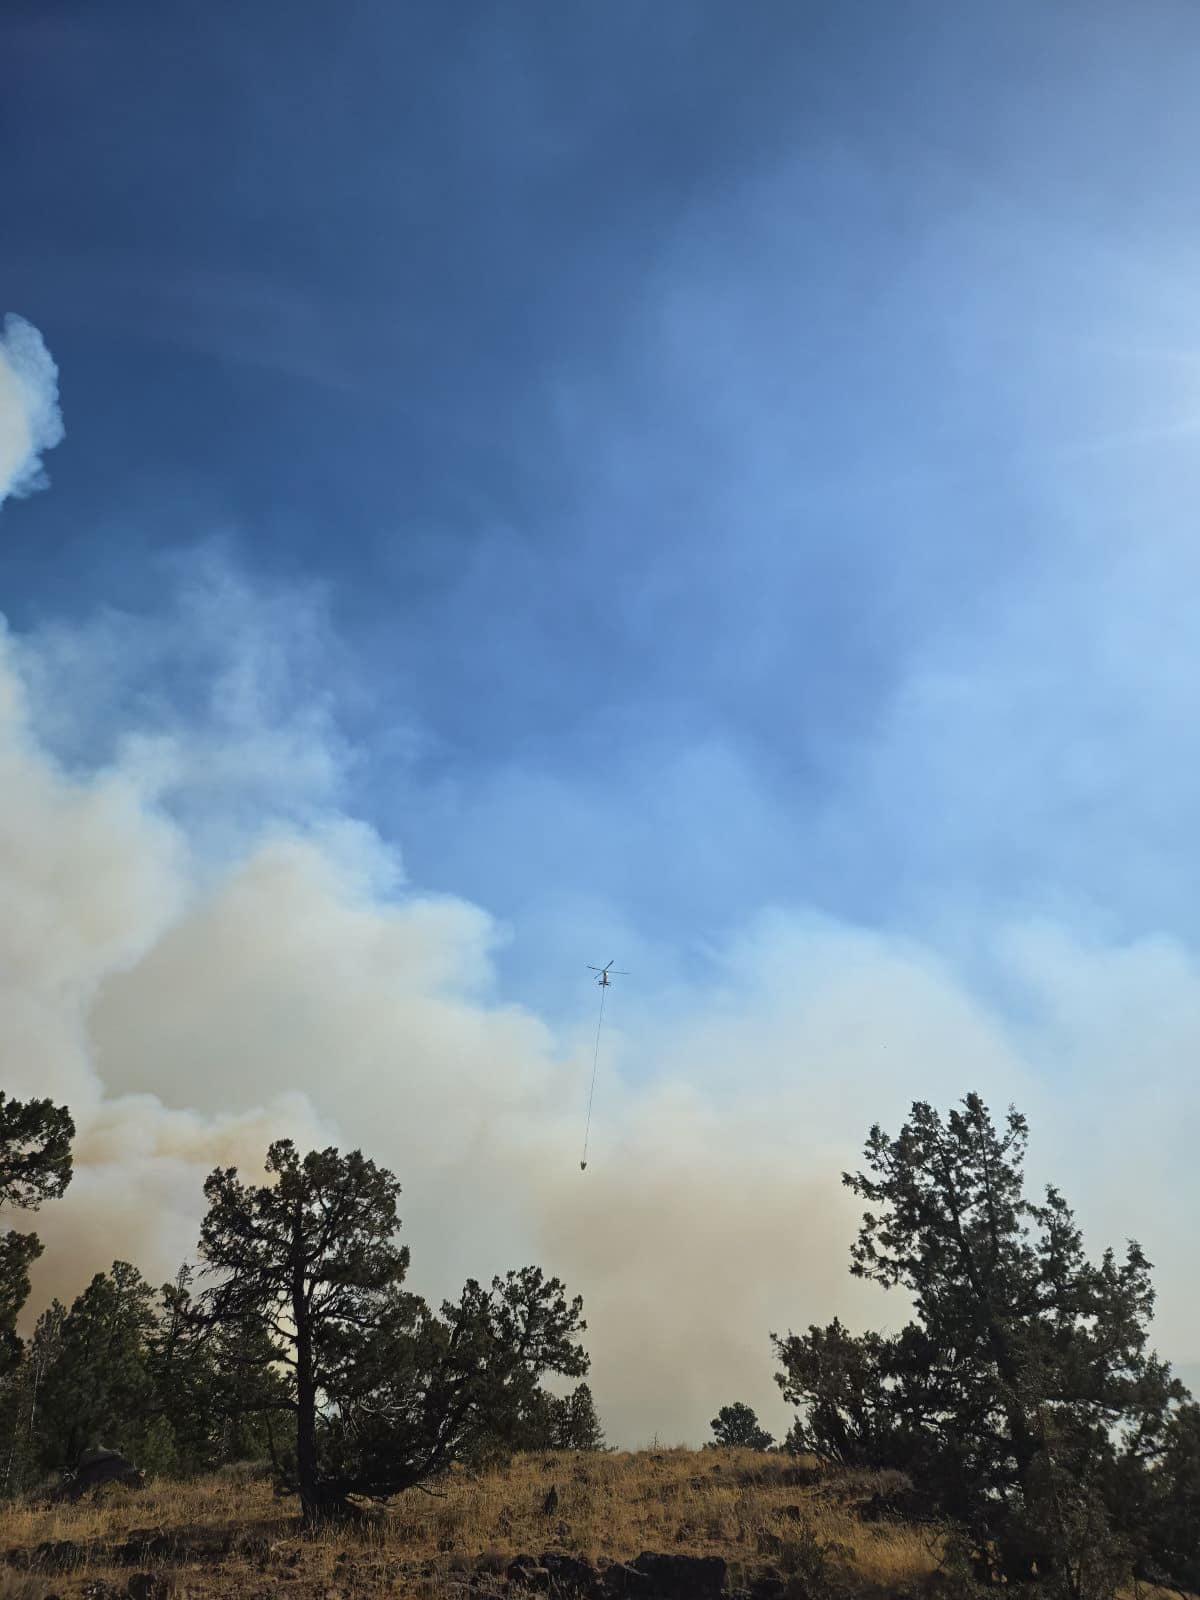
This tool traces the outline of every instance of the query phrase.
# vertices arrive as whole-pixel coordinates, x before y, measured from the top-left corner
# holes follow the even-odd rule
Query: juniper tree
[[[762,1451],[770,1449],[774,1442],[773,1436],[760,1425],[754,1409],[741,1402],[737,1402],[720,1408],[717,1416],[709,1423],[715,1436],[711,1447],[740,1448]]]
[[[811,1326],[807,1334],[774,1340],[785,1369],[777,1378],[789,1402],[803,1407],[788,1434],[785,1447],[794,1454],[814,1454],[823,1459],[847,1467],[887,1467],[909,1462],[910,1453],[896,1409],[896,1395],[889,1383],[896,1341],[872,1332],[855,1337],[837,1318],[827,1327]]]
[[[445,1302],[439,1315],[402,1287],[409,1263],[408,1249],[396,1244],[398,1181],[356,1150],[344,1156],[333,1148],[300,1156],[291,1141],[279,1141],[268,1151],[267,1172],[274,1181],[258,1187],[241,1182],[234,1168],[216,1170],[204,1186],[210,1207],[201,1232],[200,1252],[214,1281],[201,1297],[207,1321],[228,1336],[240,1331],[251,1365],[282,1367],[295,1435],[295,1482],[307,1525],[344,1509],[352,1496],[386,1499],[463,1459],[503,1445],[519,1431],[546,1373],[581,1376],[589,1364],[574,1340],[583,1327],[579,1300],[568,1303],[562,1285],[533,1266],[493,1280],[489,1289],[470,1280],[457,1302]],[[261,1328],[270,1336],[257,1356],[249,1341]]]
[[[384,1497],[434,1477],[456,1461],[485,1461],[535,1444],[544,1447],[552,1441],[555,1407],[540,1388],[546,1375],[582,1376],[590,1360],[576,1340],[585,1327],[580,1299],[568,1301],[562,1283],[532,1266],[494,1278],[488,1289],[470,1279],[457,1302],[444,1302],[438,1315],[414,1298],[405,1315],[383,1329],[371,1354],[375,1372],[341,1413],[331,1434],[347,1480],[354,1479],[360,1492]]]
[[[554,1449],[588,1452],[605,1450],[604,1434],[596,1409],[592,1392],[588,1384],[580,1383],[566,1396],[553,1398],[551,1405],[550,1445]]]
[[[216,1169],[204,1184],[209,1210],[202,1227],[199,1251],[214,1282],[202,1297],[211,1322],[248,1343],[258,1330],[267,1330],[270,1343],[248,1361],[261,1370],[278,1363],[287,1374],[287,1404],[295,1419],[296,1481],[305,1522],[311,1523],[342,1504],[347,1489],[323,1476],[318,1456],[318,1421],[323,1405],[346,1405],[368,1367],[367,1349],[383,1324],[411,1313],[410,1299],[400,1289],[408,1264],[408,1248],[396,1244],[398,1180],[357,1151],[344,1155],[332,1148],[300,1156],[292,1140],[271,1144],[265,1170],[274,1181],[259,1186],[241,1182],[235,1168]]]
[[[1165,1579],[1176,1585],[1184,1585],[1193,1592],[1200,1590],[1200,1404],[1189,1402],[1175,1410],[1163,1431],[1151,1466],[1145,1477],[1149,1491],[1136,1519],[1142,1535],[1138,1543],[1140,1561],[1137,1576],[1160,1583]]]
[[[1146,1347],[1153,1302],[1148,1263],[1136,1243],[1091,1263],[1068,1205],[1053,1186],[1038,1204],[1024,1196],[1025,1119],[1012,1109],[999,1129],[977,1094],[943,1119],[927,1104],[917,1102],[896,1139],[873,1127],[866,1146],[866,1169],[843,1180],[868,1205],[852,1254],[853,1274],[910,1294],[916,1319],[895,1336],[854,1338],[838,1325],[775,1341],[785,1397],[804,1408],[803,1433],[814,1448],[843,1459],[909,1468],[945,1511],[997,1548],[1010,1579],[1055,1571],[1065,1588],[1108,1583],[1093,1559],[1125,1538],[1117,1483],[1146,1470],[1184,1389]]]

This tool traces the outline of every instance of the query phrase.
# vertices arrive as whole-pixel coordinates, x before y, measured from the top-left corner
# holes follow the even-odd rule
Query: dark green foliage
[[[7,1456],[4,1463],[3,1490],[6,1494],[19,1493],[34,1484],[42,1474],[41,1464],[40,1406],[46,1375],[56,1358],[61,1342],[61,1329],[66,1309],[56,1300],[39,1319],[20,1365],[5,1378],[0,1388],[0,1434],[7,1442]]]
[[[604,1436],[589,1385],[580,1382],[567,1396],[553,1399],[551,1406],[550,1448],[589,1452],[605,1449]]]
[[[0,1404],[0,1426],[9,1444],[3,1479],[11,1493],[75,1466],[81,1451],[102,1444],[119,1450],[151,1474],[183,1475],[207,1470],[228,1460],[266,1454],[270,1444],[260,1416],[264,1407],[279,1401],[283,1381],[274,1372],[245,1371],[223,1335],[211,1336],[195,1314],[188,1288],[189,1273],[183,1269],[175,1283],[155,1292],[130,1265],[116,1261],[109,1273],[97,1274],[68,1310],[56,1301],[39,1320],[23,1363],[6,1386]],[[261,1334],[253,1349],[259,1355],[264,1343]]]
[[[507,1414],[488,1418],[471,1453],[474,1459],[504,1459],[516,1451],[596,1451],[605,1450],[604,1437],[590,1387],[582,1382],[565,1396],[557,1396],[538,1386],[533,1387],[526,1401],[518,1405],[515,1412],[506,1404]]]
[[[193,1473],[219,1460],[218,1442],[220,1419],[214,1406],[215,1391],[222,1373],[194,1307],[191,1292],[192,1270],[184,1265],[173,1283],[164,1286],[160,1292],[157,1319],[147,1339],[147,1364],[153,1388],[157,1426],[151,1440],[153,1460],[139,1463],[151,1470]]]
[[[163,1287],[158,1322],[150,1344],[149,1359],[156,1395],[156,1414],[161,1420],[159,1439],[170,1442],[175,1472],[194,1473],[230,1462],[264,1458],[270,1454],[273,1439],[291,1441],[290,1421],[272,1429],[271,1415],[289,1411],[285,1378],[274,1365],[275,1348],[265,1329],[234,1325],[214,1328],[205,1319],[191,1294],[192,1270],[184,1266],[173,1284]]]
[[[766,1452],[774,1443],[774,1437],[760,1425],[753,1409],[740,1401],[721,1408],[710,1424],[714,1435],[714,1447],[744,1448]]]
[[[22,1102],[10,1099],[0,1090],[0,1204],[14,1205],[24,1209],[36,1209],[43,1200],[62,1197],[70,1181],[72,1170],[70,1143],[76,1131],[66,1107],[55,1107],[49,1099]]]
[[[214,1170],[204,1186],[210,1208],[203,1224],[199,1250],[216,1282],[204,1295],[207,1315],[245,1354],[247,1370],[266,1370],[268,1363],[281,1365],[287,1374],[287,1404],[295,1415],[296,1477],[306,1522],[315,1520],[344,1498],[345,1487],[330,1482],[318,1459],[318,1416],[323,1405],[349,1405],[373,1368],[371,1345],[383,1326],[407,1325],[417,1313],[414,1299],[399,1290],[408,1265],[408,1250],[396,1244],[398,1182],[359,1152],[314,1151],[301,1158],[292,1141],[278,1141],[268,1151],[266,1170],[276,1181],[259,1187],[241,1183],[234,1168]],[[250,1341],[264,1329],[271,1336],[256,1360]]]
[[[216,1424],[212,1458],[219,1463],[274,1460],[282,1453],[295,1456],[295,1418],[289,1403],[289,1387],[286,1374],[274,1361],[274,1345],[266,1330],[236,1326],[216,1329],[211,1349],[214,1371],[210,1412]]]
[[[438,1314],[402,1288],[409,1252],[395,1243],[397,1180],[356,1151],[344,1156],[331,1149],[301,1157],[289,1141],[271,1146],[266,1169],[277,1181],[259,1188],[242,1183],[233,1169],[214,1171],[205,1186],[210,1208],[201,1235],[201,1252],[216,1281],[202,1297],[207,1317],[247,1372],[281,1370],[285,1381],[281,1404],[291,1412],[295,1459],[282,1476],[299,1490],[304,1518],[310,1523],[344,1508],[349,1496],[385,1499],[463,1460],[478,1460],[521,1445],[548,1415],[540,1381],[546,1374],[582,1375],[588,1359],[573,1341],[582,1327],[579,1301],[568,1304],[561,1284],[533,1266],[494,1280],[488,1290],[473,1281]]]
[[[1126,1525],[1132,1528],[1138,1556],[1138,1576],[1154,1581],[1168,1579],[1191,1590],[1200,1590],[1200,1404],[1190,1401],[1174,1411],[1162,1433],[1151,1470],[1144,1475],[1139,1494],[1130,1494]]]
[[[1087,1259],[1071,1212],[1055,1188],[1037,1205],[1023,1195],[1026,1121],[1011,1109],[1000,1130],[977,1095],[944,1119],[920,1102],[895,1140],[874,1127],[866,1146],[867,1170],[844,1179],[868,1205],[851,1257],[854,1274],[910,1293],[916,1319],[893,1338],[851,1336],[840,1324],[775,1341],[785,1396],[803,1408],[796,1441],[838,1461],[903,1468],[989,1552],[1009,1580],[1027,1579],[1035,1571],[1065,1594],[1103,1596],[1135,1559],[1137,1486],[1149,1483],[1185,1391],[1145,1347],[1153,1300],[1148,1264],[1135,1243],[1120,1260],[1109,1250],[1096,1265]]]
[[[15,1101],[0,1091],[0,1205],[35,1211],[44,1200],[61,1197],[70,1181],[72,1169],[70,1144],[75,1128],[66,1107],[55,1107],[50,1100]],[[41,1253],[41,1245],[35,1234],[10,1230],[0,1234],[0,1379],[19,1364],[22,1346],[16,1332],[16,1320],[30,1292],[29,1268]]]
[[[30,1285],[29,1268],[42,1252],[41,1242],[34,1233],[22,1233],[14,1230],[0,1235],[0,1377],[19,1366],[22,1353],[21,1341],[16,1331],[17,1318],[29,1295]]]
[[[149,1362],[149,1348],[156,1324],[155,1292],[131,1265],[117,1260],[108,1274],[98,1273],[60,1321],[56,1348],[42,1380],[37,1434],[41,1469],[62,1471],[74,1466],[82,1450],[101,1443],[136,1459],[146,1425],[154,1408],[154,1385]]]
[[[408,1315],[382,1327],[372,1352],[375,1374],[342,1409],[329,1437],[344,1480],[356,1492],[383,1498],[435,1476],[456,1461],[481,1462],[546,1441],[556,1422],[555,1404],[540,1388],[546,1375],[581,1376],[588,1368],[588,1357],[575,1341],[584,1328],[579,1299],[568,1302],[562,1284],[533,1266],[493,1279],[489,1289],[471,1279],[457,1302],[445,1302],[437,1316],[420,1302],[411,1304]],[[581,1424],[589,1407],[581,1401],[575,1404]]]
[[[812,1326],[806,1335],[793,1335],[775,1342],[785,1370],[779,1378],[787,1402],[805,1408],[788,1433],[787,1448],[794,1453],[810,1453],[849,1467],[888,1467],[910,1456],[896,1414],[894,1392],[888,1383],[895,1342],[873,1333],[856,1338],[836,1319],[826,1328]]]

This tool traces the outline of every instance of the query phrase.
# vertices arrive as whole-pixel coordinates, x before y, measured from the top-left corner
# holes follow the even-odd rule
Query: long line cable
[[[601,1000],[594,1047],[593,1070],[589,1095],[581,1170],[586,1168],[591,1119],[600,1041],[603,1019],[607,985],[601,984]]]

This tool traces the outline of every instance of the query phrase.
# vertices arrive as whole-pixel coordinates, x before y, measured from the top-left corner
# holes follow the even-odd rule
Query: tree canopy
[[[977,1094],[944,1117],[919,1101],[896,1138],[874,1126],[865,1145],[866,1169],[843,1179],[868,1206],[850,1256],[853,1274],[910,1295],[914,1319],[895,1336],[853,1336],[839,1323],[773,1341],[783,1368],[777,1379],[787,1399],[803,1409],[795,1437],[802,1446],[843,1462],[908,1468],[938,1508],[965,1525],[1011,1579],[1054,1573],[1066,1584],[1089,1582],[1135,1558],[1140,1532],[1131,1524],[1129,1482],[1160,1471],[1171,1441],[1180,1442],[1179,1408],[1187,1392],[1146,1346],[1153,1301],[1149,1264],[1136,1243],[1089,1261],[1071,1210],[1054,1186],[1036,1203],[1024,1194],[1025,1118],[1011,1108],[999,1128]]]
[[[764,1451],[770,1449],[774,1443],[774,1437],[760,1425],[755,1411],[745,1403],[736,1402],[722,1407],[710,1423],[714,1436],[714,1445],[718,1447],[733,1447]]]
[[[469,1280],[457,1302],[445,1302],[439,1315],[403,1287],[410,1256],[397,1242],[399,1185],[394,1176],[357,1152],[313,1151],[302,1157],[288,1140],[269,1147],[266,1185],[245,1184],[234,1169],[217,1169],[204,1186],[210,1207],[201,1233],[200,1252],[213,1282],[201,1298],[210,1325],[249,1340],[255,1330],[267,1330],[267,1344],[246,1361],[280,1366],[286,1376],[284,1401],[295,1423],[295,1482],[308,1523],[339,1511],[353,1495],[384,1499],[445,1469],[451,1462],[518,1445],[542,1402],[541,1381],[546,1374],[583,1375],[589,1360],[575,1340],[584,1327],[579,1299],[568,1302],[562,1284],[533,1266],[493,1279],[489,1289]]]
[[[13,1100],[0,1090],[0,1207],[11,1206],[24,1210],[36,1210],[44,1200],[61,1197],[72,1176],[71,1141],[76,1131],[66,1106],[55,1106],[49,1099]],[[43,1249],[35,1233],[10,1229],[0,1235],[0,1376],[14,1368],[21,1358],[21,1345],[16,1332],[17,1318],[28,1297],[30,1286],[29,1269]]]

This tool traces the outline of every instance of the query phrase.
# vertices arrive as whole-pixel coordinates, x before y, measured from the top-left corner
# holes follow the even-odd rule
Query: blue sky
[[[1107,738],[1090,682],[1070,682],[1070,650],[1089,651],[1112,595],[1084,596],[1072,638],[1074,574],[1185,530],[1195,440],[1154,433],[1193,420],[1190,158],[1198,123],[1187,65],[1200,33],[1186,6],[1015,6],[986,19],[978,8],[758,5],[735,18],[720,6],[474,9],[346,7],[211,7],[173,24],[130,5],[10,9],[5,127],[6,301],[44,331],[62,369],[73,442],[54,459],[54,486],[5,531],[5,610],[14,626],[111,604],[142,614],[163,607],[163,556],[220,533],[245,571],[263,584],[320,583],[370,694],[348,712],[380,750],[360,776],[360,805],[401,841],[413,875],[517,916],[544,887],[607,901],[650,938],[684,944],[766,898],[801,899],[873,924],[924,913],[943,896],[1096,898],[1115,918],[1191,918],[1175,887],[1108,883],[1113,835],[1155,829],[1166,852],[1183,845],[1188,822],[1133,792],[1115,815],[1103,754],[1092,794],[1023,796],[1018,815],[915,751],[878,762],[902,688],[933,653],[961,683],[1010,650],[1013,675],[1045,674],[1055,742]],[[985,760],[999,773],[1026,762],[1025,727],[996,706]],[[946,739],[971,739],[971,715],[948,709]]]
[[[801,899],[875,924],[924,914],[942,897],[1097,899],[1117,919],[1191,921],[1173,867],[1157,887],[1112,880],[1115,838],[1149,827],[1172,856],[1190,823],[1135,792],[1113,798],[1102,752],[1093,793],[1065,795],[1054,769],[1016,775],[1044,792],[997,807],[1027,729],[993,706],[985,760],[999,781],[966,790],[953,753],[975,734],[972,714],[948,708],[937,771],[923,747],[878,754],[897,726],[897,696],[932,654],[960,684],[1009,655],[1015,675],[1044,674],[1054,744],[1105,736],[1085,661],[1112,595],[1076,597],[1074,575],[1187,531],[1193,436],[1136,438],[1192,419],[1193,58],[1200,30],[1186,6],[980,8],[758,5],[734,19],[724,7],[384,8],[224,7],[148,26],[142,7],[8,8],[5,302],[41,328],[59,361],[72,440],[54,459],[55,492],[30,502],[4,532],[5,609],[14,627],[111,604],[143,614],[164,606],[164,556],[219,534],[255,582],[319,584],[370,694],[345,713],[378,752],[358,775],[359,804],[402,842],[412,875],[517,916],[546,889],[606,900],[650,939],[683,946],[766,898]]]
[[[321,760],[291,765],[287,740],[243,782],[238,806],[298,814],[334,802],[400,852],[411,884],[485,907],[509,935],[494,957],[494,993],[566,1027],[579,1014],[582,963],[617,956],[638,975],[628,1014],[649,1024],[776,912],[919,942],[1020,1029],[1057,1006],[996,953],[1012,926],[1051,923],[1090,949],[1168,940],[1189,973],[1200,926],[1190,861],[1200,784],[1194,610],[1200,405],[1197,14],[1189,4],[631,4],[420,7],[215,4],[183,12],[10,1],[0,25],[4,243],[0,303],[39,329],[59,369],[67,438],[45,458],[52,489],[6,506],[0,531],[0,607],[51,688],[33,691],[40,739],[82,771],[149,726],[236,728],[248,713],[223,656],[233,637],[257,660],[253,717],[321,733]]]

